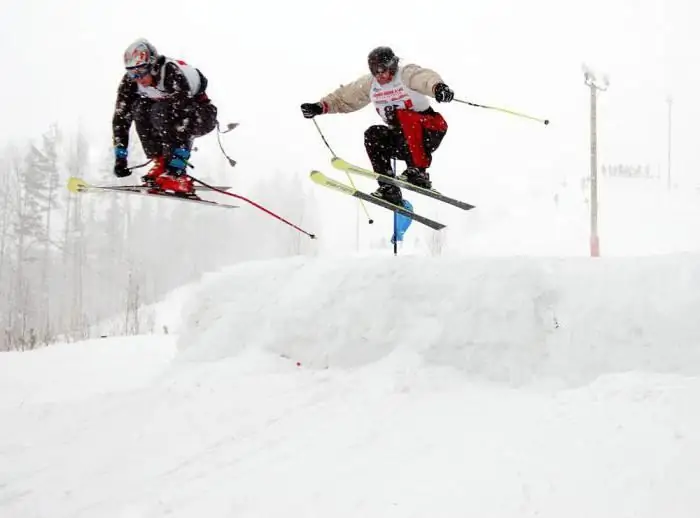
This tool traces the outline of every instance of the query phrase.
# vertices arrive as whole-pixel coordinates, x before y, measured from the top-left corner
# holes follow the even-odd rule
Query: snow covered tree
[[[14,232],[19,200],[19,168],[21,163],[20,152],[17,148],[8,146],[0,163],[5,174],[0,175],[0,350],[8,350],[14,347],[15,342],[13,329],[16,313],[13,309],[16,295],[17,267],[15,250],[16,244]]]
[[[74,339],[83,338],[88,335],[87,328],[89,320],[85,313],[85,281],[87,260],[86,259],[87,252],[86,247],[87,222],[91,214],[89,200],[81,196],[69,195],[66,199],[62,248],[63,252],[63,272],[62,306],[64,312],[62,320],[63,332],[69,337]],[[69,176],[83,177],[88,165],[89,145],[83,133],[79,132],[68,154],[67,168]]]
[[[241,214],[236,214],[236,224],[232,231],[238,247],[236,258],[242,260],[299,255],[313,255],[317,253],[316,243],[294,229],[248,205],[243,203]],[[259,182],[251,191],[250,197],[254,200],[299,226],[313,231],[320,224],[320,217],[314,199],[301,176],[278,172],[275,175]]]
[[[36,323],[38,327],[38,335],[42,341],[46,343],[51,339],[51,285],[49,281],[51,273],[52,253],[55,249],[54,226],[54,215],[59,206],[58,195],[59,180],[58,149],[60,141],[60,134],[56,125],[52,125],[42,137],[42,149],[31,146],[28,154],[23,183],[25,199],[27,206],[25,216],[34,221],[33,225],[37,232],[32,236],[36,241],[37,245],[42,248],[39,267],[39,294],[37,298],[37,312],[41,321]]]

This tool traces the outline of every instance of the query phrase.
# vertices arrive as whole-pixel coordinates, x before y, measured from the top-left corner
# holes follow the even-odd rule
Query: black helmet
[[[393,73],[397,72],[399,58],[396,56],[391,48],[384,46],[380,46],[371,51],[368,56],[368,63],[369,69],[372,75],[376,75],[385,71],[389,70]]]

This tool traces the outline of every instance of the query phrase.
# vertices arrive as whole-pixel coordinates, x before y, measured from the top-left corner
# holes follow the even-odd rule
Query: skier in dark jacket
[[[179,60],[175,60],[158,54],[154,46],[144,39],[138,39],[125,50],[124,61],[126,71],[119,85],[113,119],[113,142],[115,154],[114,174],[118,177],[130,176],[131,172],[127,164],[129,136],[130,127],[133,121],[146,156],[153,161],[153,166],[142,179],[154,191],[168,191],[184,196],[194,196],[193,180],[185,173],[194,138],[208,134],[216,127],[217,109],[207,96],[207,79],[199,70]]]

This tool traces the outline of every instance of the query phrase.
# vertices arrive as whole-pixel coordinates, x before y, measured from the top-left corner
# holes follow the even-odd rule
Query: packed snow
[[[282,259],[244,263],[210,275],[164,304],[163,322],[178,321],[177,333],[108,338],[0,355],[0,517],[59,517],[143,518],[148,517],[424,517],[608,517],[695,517],[700,506],[700,416],[700,320],[700,260],[694,253],[640,258],[490,258],[394,256]]]

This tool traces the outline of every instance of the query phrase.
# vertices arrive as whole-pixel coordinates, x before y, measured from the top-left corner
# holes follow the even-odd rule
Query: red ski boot
[[[165,173],[165,158],[162,156],[157,156],[152,159],[153,160],[153,164],[149,171],[141,178],[144,183],[144,186],[152,188],[148,191],[155,191],[159,190],[157,183],[157,178],[158,178]]]
[[[188,148],[182,147],[172,150],[172,156],[166,166],[166,173],[161,175],[156,179],[156,183],[161,190],[171,192],[178,196],[182,196],[192,198],[198,198],[195,193],[193,181],[186,173],[187,162],[190,156],[190,152]]]
[[[175,175],[169,172],[156,178],[156,183],[160,190],[171,192],[179,196],[196,197],[193,181],[190,177],[185,174]]]

